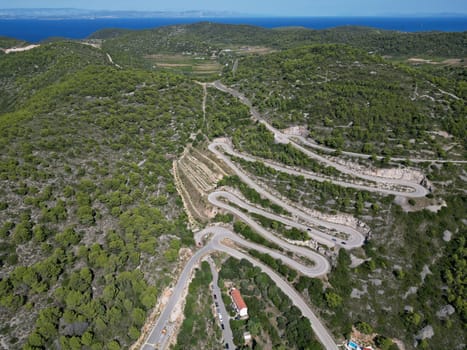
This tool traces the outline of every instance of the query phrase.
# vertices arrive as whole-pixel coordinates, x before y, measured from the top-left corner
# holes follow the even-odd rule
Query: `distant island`
[[[391,350],[458,349],[467,344],[466,256],[467,156],[467,60],[467,32],[434,31],[435,25],[450,29],[454,18],[299,17],[245,18],[0,19],[0,300],[0,342],[2,349],[174,349],[262,349],[319,350],[360,349]],[[386,27],[430,30],[413,32],[380,29]],[[144,30],[129,30],[119,24],[144,26]],[[32,33],[42,41],[25,40]]]
[[[100,10],[69,8],[0,8],[0,20],[11,19],[30,19],[53,20],[82,19],[95,19],[162,18],[242,18],[284,17],[279,14],[278,16],[255,13],[246,13],[231,11],[216,11],[199,9],[180,11],[141,11],[119,10]],[[403,14],[397,13],[383,13],[372,16],[336,16],[347,18],[463,18],[467,17],[467,13],[436,13],[438,14],[420,12],[420,13]],[[289,18],[309,17],[328,18],[337,18],[334,16],[316,16],[304,14],[298,17],[293,16]]]
[[[68,8],[32,8],[30,9],[0,9],[0,19],[53,19],[57,20],[68,19],[87,19],[110,18],[179,18],[230,17],[247,17],[252,16],[248,14],[226,11],[212,11],[198,10],[176,11],[121,11],[99,10],[95,10]],[[259,17],[257,14],[253,16]]]

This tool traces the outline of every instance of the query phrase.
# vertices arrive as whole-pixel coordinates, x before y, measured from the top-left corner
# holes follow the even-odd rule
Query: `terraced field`
[[[238,157],[249,162],[261,162],[277,171],[325,181],[333,181],[342,186],[346,186],[405,197],[423,197],[429,192],[427,188],[421,185],[418,176],[413,176],[408,179],[390,177],[386,171],[384,176],[369,175],[331,160],[308,149],[293,141],[293,136],[281,132],[266,122],[252,106],[249,100],[238,92],[216,82],[210,85],[235,96],[251,109],[252,118],[261,122],[273,133],[278,142],[289,143],[309,157],[313,158],[343,173],[368,182],[364,183],[347,182],[309,173],[301,169],[288,167],[234,151],[228,139],[214,140],[208,147],[215,157],[203,155],[199,150],[188,148],[180,160],[174,162],[174,169],[180,193],[184,199],[185,209],[193,219],[206,220],[213,217],[217,210],[210,208],[218,208],[244,222],[255,232],[268,242],[268,247],[241,237],[229,229],[214,225],[208,226],[196,234],[195,240],[199,246],[205,245],[189,261],[175,289],[177,293],[173,295],[147,340],[144,349],[149,349],[153,346],[164,347],[171,335],[167,335],[161,330],[170,329],[176,331],[169,321],[171,310],[179,302],[180,292],[185,288],[188,277],[201,258],[215,251],[221,251],[238,258],[247,259],[267,273],[311,322],[314,332],[326,349],[337,349],[337,345],[333,338],[309,307],[295,291],[273,271],[247,254],[243,249],[252,249],[267,254],[309,277],[323,276],[329,272],[330,264],[326,257],[331,257],[335,248],[351,249],[361,247],[368,232],[365,224],[351,217],[335,216],[319,216],[278,195],[271,189],[249,175],[233,161],[231,157]],[[233,172],[241,181],[271,202],[285,210],[286,216],[276,214],[238,197],[233,189],[228,187],[222,191],[216,190],[216,183],[222,176]],[[286,225],[307,231],[309,238],[306,244],[283,239],[265,229],[251,217],[251,213],[259,214]],[[345,238],[338,238],[329,232],[342,232]],[[300,257],[306,258],[311,264],[302,264]],[[302,139],[305,144],[310,141]]]

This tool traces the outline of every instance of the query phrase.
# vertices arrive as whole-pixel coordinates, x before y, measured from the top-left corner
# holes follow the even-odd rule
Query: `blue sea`
[[[124,19],[92,19],[60,20],[0,20],[0,36],[6,36],[24,40],[32,43],[39,42],[50,37],[63,37],[75,39],[83,39],[99,29],[110,28],[144,29],[176,24],[183,24],[204,21],[233,24],[246,24],[270,28],[289,26],[300,26],[313,29],[322,29],[348,25],[356,25],[408,32],[427,31],[437,31],[458,32],[467,31],[467,17],[444,17],[440,18],[430,17],[397,18],[381,17],[301,17],[275,18],[220,18],[164,18]]]

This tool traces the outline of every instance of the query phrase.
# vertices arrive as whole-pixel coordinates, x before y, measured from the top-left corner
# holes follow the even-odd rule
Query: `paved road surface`
[[[262,121],[265,126],[276,135],[279,136],[278,138],[280,141],[280,136],[285,134],[279,133],[276,134],[277,129],[273,127],[263,119],[262,120],[260,113],[252,105],[251,101],[243,94],[236,90],[226,86],[219,81],[215,81],[206,85],[216,88],[221,91],[228,93],[236,97],[244,104],[249,107],[254,118]],[[461,160],[426,159],[414,158],[405,158],[391,157],[392,160],[397,161],[406,161],[407,159],[411,162],[416,163],[428,162],[441,163],[449,163],[447,162],[465,164],[467,161]],[[337,150],[324,146],[320,145],[313,141],[311,142],[304,138],[296,135],[292,136],[285,135],[288,138],[296,138],[303,142],[308,146],[329,153],[333,153]],[[342,154],[354,157],[365,159],[371,158],[371,155],[361,153],[342,151]],[[378,155],[378,159],[382,159],[384,158]]]
[[[298,223],[271,213],[266,213],[257,208],[247,205],[231,194],[226,192],[214,192],[208,198],[211,203],[231,212],[244,221],[256,231],[272,242],[291,252],[311,259],[315,264],[311,266],[305,266],[282,254],[257,244],[245,240],[239,237],[234,233],[218,226],[210,227],[196,234],[195,239],[199,244],[205,235],[212,235],[206,245],[196,252],[188,262],[182,272],[170,298],[162,312],[142,349],[165,348],[167,340],[173,330],[170,320],[171,314],[177,303],[181,302],[181,296],[187,285],[194,268],[199,262],[202,257],[215,250],[224,252],[239,259],[247,259],[271,277],[277,285],[292,301],[311,322],[313,330],[326,349],[338,349],[332,337],[299,294],[275,272],[263,264],[231,247],[222,244],[223,240],[228,239],[245,248],[254,249],[280,259],[286,264],[306,275],[314,277],[325,274],[330,270],[329,262],[322,256],[309,249],[293,245],[283,241],[270,233],[243,212],[219,200],[220,196],[252,212],[256,212],[289,225],[297,227]],[[361,246],[364,239],[361,233],[348,226],[327,222],[313,218],[302,211],[277,198],[257,184],[245,174],[224,154],[216,148],[220,146],[231,153],[235,152],[225,144],[213,143],[208,148],[219,157],[249,186],[274,203],[281,206],[295,217],[299,218],[304,221],[323,226],[346,233],[349,238],[345,244],[350,248]],[[426,195],[426,190],[421,186],[407,181],[387,179],[359,174],[339,164],[333,162],[311,151],[292,141],[289,136],[282,133],[261,119],[260,115],[247,98],[238,92],[216,82],[209,85],[236,96],[251,109],[252,116],[264,123],[266,127],[274,133],[276,140],[291,144],[309,156],[333,167],[344,173],[379,183],[390,183],[411,188],[413,192],[398,192],[399,195],[414,196]],[[309,231],[316,240],[328,245],[334,245],[332,237],[316,230]],[[276,164],[271,164],[290,174],[296,174],[297,170],[284,167]],[[382,191],[386,190],[361,185],[345,184],[349,186],[354,185],[360,188],[375,191]],[[316,175],[299,172],[302,175],[311,177]],[[167,330],[166,335],[162,330]]]
[[[353,238],[354,242],[361,242],[361,246],[364,241],[364,237],[356,230],[348,226],[344,225],[321,220],[312,217],[308,214],[289,204],[278,198],[259,185],[240,169],[225,155],[217,149],[218,143],[211,143],[208,148],[225,162],[244,183],[255,190],[265,198],[269,199],[273,203],[282,207],[288,212],[306,222],[311,222],[317,225],[320,225],[330,229],[342,232]]]
[[[332,182],[345,187],[349,187],[363,190],[374,191],[408,197],[423,197],[430,192],[424,187],[419,184],[412,181],[397,179],[386,178],[358,173],[355,170],[334,162],[308,149],[293,141],[293,138],[299,138],[301,137],[287,135],[275,128],[262,118],[258,111],[254,108],[249,100],[244,95],[233,89],[227,87],[218,81],[209,85],[228,93],[236,97],[249,108],[253,117],[258,120],[270,131],[274,134],[276,141],[284,143],[289,143],[303,153],[310,157],[336,169],[342,173],[373,182],[381,185],[373,187],[365,185],[361,185],[339,180],[332,180]],[[301,170],[292,169],[261,158],[261,160],[268,165],[280,171],[295,175],[301,175],[305,177],[319,181],[329,181],[329,178],[327,178]],[[253,157],[244,155],[235,151],[227,144],[221,144],[217,144],[236,156],[252,161],[259,159]],[[407,188],[407,191],[402,191],[391,189],[386,189],[387,185],[402,186]],[[300,139],[308,145],[312,145],[302,138]]]
[[[300,230],[308,233],[308,235],[316,241],[331,248],[340,243],[340,239],[338,243],[332,236],[303,224],[298,223],[295,221],[280,215],[275,214],[253,206],[245,202],[230,192],[222,191],[215,191],[208,196],[208,199],[211,204],[236,214],[238,210],[224,202],[222,198],[226,199],[237,206],[247,210],[248,212],[258,214],[265,217],[282,223],[287,226],[294,227]],[[351,245],[345,245],[343,246],[350,249]],[[358,235],[358,242],[360,237],[363,239],[362,235]],[[347,244],[350,240],[345,240]],[[361,246],[362,244],[357,245]]]
[[[340,186],[381,193],[415,198],[424,196],[429,192],[426,188],[419,184],[413,181],[361,174],[340,164],[336,163],[309,150],[295,143],[291,142],[292,145],[308,156],[336,169],[342,173],[364,180],[361,184],[332,178],[315,174],[307,170],[281,165],[270,160],[255,157],[247,156],[232,149],[230,145],[223,142],[218,145],[231,154],[249,161],[260,161],[264,163],[268,166],[282,172],[303,177],[321,182],[330,181]]]
[[[404,158],[400,157],[391,157],[391,161],[395,161],[402,162],[408,160],[413,163],[422,163],[426,162],[431,163],[451,163],[466,164],[467,161],[461,160],[432,159],[416,158],[412,158],[408,157]],[[336,150],[319,144],[312,140],[306,139],[300,136],[295,135],[291,137],[298,140],[302,143],[312,148],[317,149],[324,152],[332,154],[336,152]],[[365,159],[371,159],[372,155],[354,152],[342,151],[341,153],[348,156]],[[385,158],[381,156],[377,156],[377,159],[380,160]]]
[[[141,349],[143,350],[162,349],[166,347],[168,338],[172,335],[173,330],[170,321],[170,316],[176,305],[182,301],[181,297],[184,290],[187,287],[188,281],[192,273],[194,268],[199,262],[201,258],[213,250],[212,246],[208,245],[197,251],[188,262],[182,272],[177,283],[173,289],[173,293],[170,297],[168,302],[161,313],[156,323]],[[164,329],[167,330],[167,334],[163,334]]]
[[[290,244],[282,240],[271,234],[250,218],[248,216],[245,221],[250,226],[256,231],[267,238],[267,239],[288,251],[308,259],[314,262],[314,266],[309,266],[298,262],[284,254],[261,245],[245,240],[229,230],[217,227],[213,241],[221,245],[222,240],[228,239],[245,248],[249,249],[253,249],[263,253],[271,255],[274,259],[279,259],[285,264],[309,277],[318,277],[327,274],[330,270],[330,265],[327,259],[321,255],[307,248]],[[212,232],[213,228],[209,228],[210,232]]]
[[[335,164],[335,168],[342,172],[374,183],[374,185],[359,184],[318,175],[302,169],[281,165],[273,161],[256,157],[249,156],[234,150],[231,145],[225,142],[214,141],[209,145],[209,149],[220,157],[225,161],[225,154],[223,157],[221,152],[215,152],[216,148],[222,148],[226,153],[251,162],[258,161],[262,162],[266,165],[278,171],[297,176],[302,176],[307,179],[315,180],[321,182],[329,181],[340,186],[381,193],[414,198],[423,197],[429,192],[426,188],[419,184],[407,180],[391,179],[380,177],[360,174],[355,175],[354,171],[336,163],[333,163],[327,159],[316,154],[298,145],[296,147],[309,156],[313,155],[314,158],[322,158],[329,165],[329,163]]]
[[[222,298],[221,290],[218,285],[218,272],[214,263],[210,256],[206,259],[210,266],[211,272],[213,276],[213,295],[215,295],[214,302],[213,300],[215,306],[217,302],[216,310],[222,315],[222,321],[220,321],[218,315],[216,316],[220,323],[219,326],[224,325],[224,329],[222,331],[224,342],[225,343],[229,344],[229,349],[235,349],[235,345],[233,341],[233,334],[230,325],[230,316],[226,309],[225,305]]]
[[[246,247],[255,249],[255,245],[247,241],[242,240],[234,233],[224,228],[218,226],[214,226],[205,229],[197,233],[195,237],[196,242],[201,242],[206,235],[213,235],[207,244],[195,253],[190,259],[183,270],[175,287],[173,293],[158,319],[154,327],[142,348],[144,350],[161,349],[165,348],[167,339],[170,334],[171,329],[170,316],[177,303],[181,301],[181,295],[184,289],[187,287],[190,276],[202,257],[214,251],[222,251],[238,259],[247,259],[255,266],[260,267],[292,301],[301,311],[305,317],[309,318],[314,332],[318,340],[322,342],[326,349],[337,349],[337,346],[330,334],[299,294],[273,270],[249,256],[221,243],[225,239],[230,239]],[[294,268],[301,270],[304,266],[290,259],[295,264]],[[327,266],[320,266],[324,274],[327,270],[329,265],[325,259]],[[164,328],[168,330],[167,334],[161,333]]]

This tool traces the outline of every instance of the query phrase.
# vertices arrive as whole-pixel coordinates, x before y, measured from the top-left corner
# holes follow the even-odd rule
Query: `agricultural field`
[[[157,55],[151,55],[145,56],[145,59],[152,63],[154,68],[158,68],[180,74],[185,74],[195,77],[193,78],[199,77],[214,76],[218,76],[222,69],[222,67],[215,58],[188,54],[176,54],[172,55],[168,54],[159,54]]]

